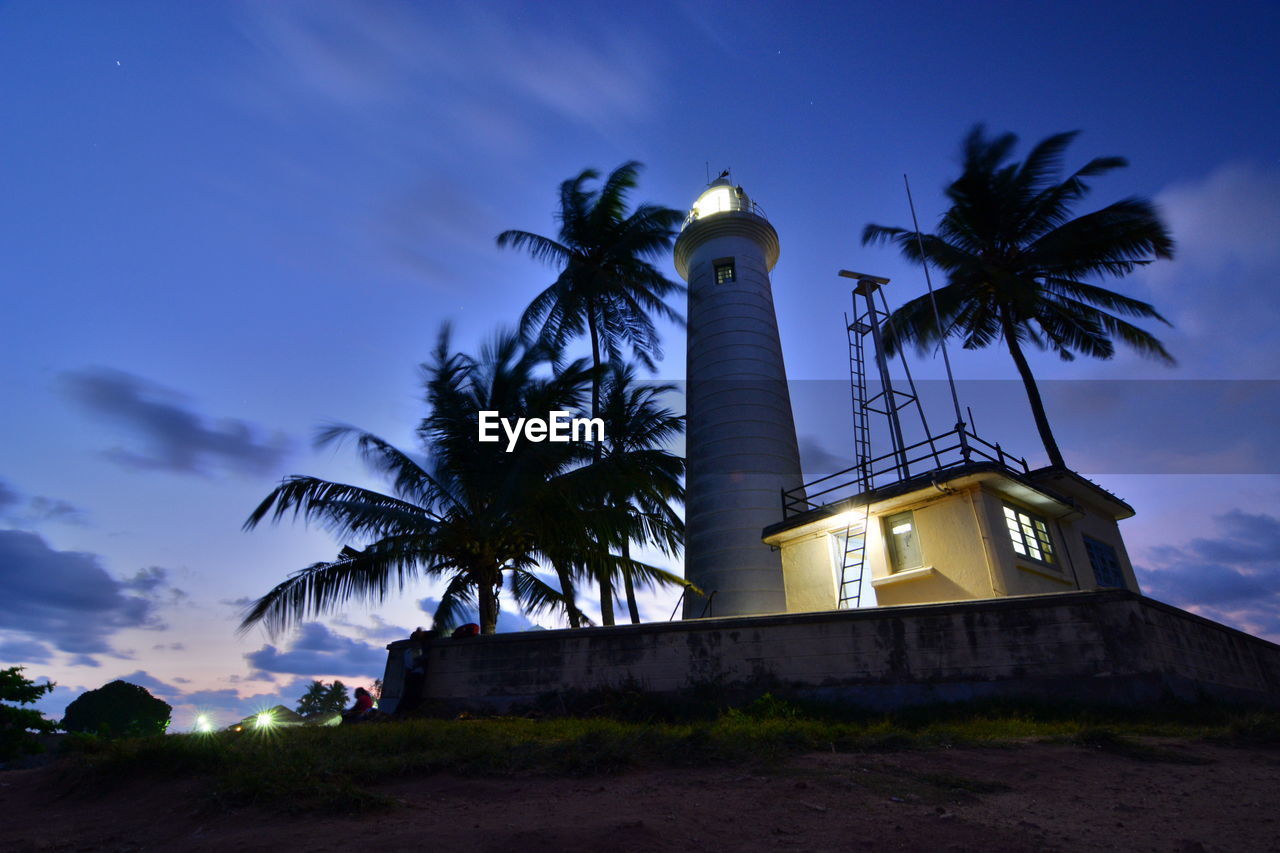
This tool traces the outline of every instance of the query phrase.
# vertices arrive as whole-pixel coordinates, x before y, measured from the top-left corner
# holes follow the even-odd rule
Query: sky
[[[173,704],[175,729],[189,728],[198,710],[228,721],[276,701],[293,706],[312,678],[367,685],[383,671],[384,644],[426,624],[440,585],[424,582],[377,609],[355,604],[287,635],[234,634],[243,606],[297,569],[337,553],[327,533],[285,525],[242,532],[244,518],[284,475],[300,473],[376,486],[348,452],[311,446],[318,426],[352,423],[410,449],[423,409],[419,369],[446,320],[464,351],[508,325],[555,273],[493,242],[508,227],[552,235],[558,183],[589,167],[605,172],[630,159],[645,163],[635,199],[687,210],[708,179],[728,167],[777,228],[783,250],[772,281],[807,477],[843,466],[851,455],[847,387],[845,267],[888,277],[891,305],[924,293],[924,278],[889,249],[860,246],[864,224],[909,225],[904,173],[926,229],[936,222],[963,136],[976,122],[1020,136],[1021,149],[1056,131],[1082,130],[1067,154],[1069,168],[1099,155],[1124,155],[1132,165],[1096,181],[1082,212],[1131,195],[1155,199],[1177,242],[1177,254],[1111,286],[1155,304],[1173,326],[1150,326],[1179,361],[1173,369],[1123,353],[1108,362],[1032,357],[1067,462],[1136,507],[1121,529],[1146,594],[1280,642],[1280,463],[1274,441],[1280,413],[1280,94],[1280,8],[1273,3],[725,3],[721,2],[585,3],[232,2],[16,1],[1,4],[0,308],[0,664],[59,685],[39,706],[55,718],[75,695],[122,677]],[[978,433],[1037,464],[1045,463],[1007,353],[950,352]],[[667,324],[658,379],[684,379],[683,330]],[[947,422],[937,357],[911,362],[930,406]],[[646,619],[667,620],[675,597],[665,591],[642,598]],[[534,624],[507,609],[504,630]]]

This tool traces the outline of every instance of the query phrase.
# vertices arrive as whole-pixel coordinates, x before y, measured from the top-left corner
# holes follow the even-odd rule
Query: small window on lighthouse
[[[715,274],[715,279],[717,284],[722,284],[736,281],[736,277],[735,264],[733,259],[723,259],[715,262],[714,268]]]

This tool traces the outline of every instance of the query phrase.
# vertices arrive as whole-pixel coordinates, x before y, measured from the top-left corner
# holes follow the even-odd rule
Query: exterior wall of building
[[[686,570],[688,579],[714,597],[709,608],[713,616],[784,612],[787,607],[780,554],[760,542],[760,529],[777,520],[781,490],[801,487],[802,479],[788,387],[774,311],[769,273],[778,256],[777,235],[767,221],[751,212],[739,211],[714,214],[690,223],[676,243],[676,267],[689,283],[687,382]],[[685,618],[701,617],[708,603],[702,597],[688,595],[684,607]],[[731,258],[736,272],[733,281],[717,282],[715,265]]]
[[[801,539],[793,541],[781,549],[781,554],[786,596],[786,613],[834,610],[838,603],[837,579],[839,572],[832,553],[832,531],[820,530]]]
[[[1095,498],[1089,489],[1079,488],[1076,494],[1053,497],[997,472],[984,472],[929,486],[873,503],[865,529],[866,567],[879,605],[894,606],[1064,592],[1102,588],[1093,574],[1083,536],[1114,547],[1125,589],[1140,592],[1110,501]],[[765,540],[781,549],[789,613],[837,608],[840,567],[830,545],[831,534],[847,530],[851,514],[861,524],[862,514],[856,509],[798,524],[795,528],[770,534]],[[1005,516],[1006,505],[1044,521],[1052,544],[1053,561],[1040,561],[1015,553]],[[894,566],[886,540],[886,520],[909,510],[913,515],[922,557],[920,567]]]
[[[996,583],[1003,595],[1024,595],[1063,592],[1078,589],[1071,557],[1063,552],[1069,536],[1064,535],[1064,527],[1070,529],[1070,522],[1062,523],[1042,507],[1029,506],[989,489],[980,489],[978,497],[984,522],[991,533],[991,558],[998,578]],[[1045,521],[1050,534],[1053,547],[1054,563],[1048,564],[1018,555],[1013,549],[1004,514],[1006,503]],[[1068,508],[1064,507],[1057,513],[1061,514]]]
[[[992,531],[993,555],[997,563],[1003,594],[1014,595],[1032,594],[1079,589],[1086,590],[1100,588],[1090,564],[1083,537],[1088,536],[1115,548],[1122,572],[1125,588],[1135,592],[1140,590],[1126,552],[1118,524],[1113,516],[1099,514],[1107,510],[1077,499],[1075,506],[1056,516],[1042,509],[1026,508],[1048,522],[1055,553],[1055,564],[1051,566],[1017,555],[1012,548],[1005,524],[1003,509],[1006,502],[1025,509],[1023,505],[991,490],[984,490],[985,518]]]
[[[1117,519],[1130,516],[1132,511],[1118,516],[1116,505],[1069,474],[1061,473],[1045,476],[1045,485],[1073,500],[1077,509],[1063,525],[1065,537],[1083,589],[1099,588],[1082,539],[1086,535],[1115,548],[1125,587],[1137,593],[1141,591],[1125,546]]]
[[[383,684],[387,705],[403,695],[405,661],[420,649],[427,671],[420,695],[439,708],[505,709],[532,704],[551,694],[635,685],[661,695],[711,687],[825,699],[874,708],[988,697],[1021,697],[1056,701],[1100,701],[1136,705],[1173,697],[1191,701],[1203,696],[1280,706],[1280,647],[1124,589],[915,606],[651,624],[392,643]]]
[[[974,486],[945,495],[932,487],[916,498],[876,513],[871,523],[870,550],[873,582],[879,605],[892,605],[963,600],[994,597],[987,543],[977,526],[972,501]],[[885,518],[908,510],[912,511],[918,532],[923,566],[917,569],[902,569],[892,565],[886,542]]]

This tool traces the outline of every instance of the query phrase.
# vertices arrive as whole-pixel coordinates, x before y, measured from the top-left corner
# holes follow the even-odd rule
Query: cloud
[[[105,452],[108,457],[122,466],[138,469],[203,474],[215,467],[242,473],[259,474],[269,472],[277,467],[288,450],[289,442],[279,433],[269,439],[260,437],[258,428],[241,420],[225,419],[212,423],[204,416],[184,406],[182,395],[125,372],[100,368],[65,373],[59,378],[67,396],[88,411],[121,424],[141,442],[141,451],[115,447]]]
[[[25,634],[65,652],[79,656],[73,664],[97,666],[91,655],[114,653],[107,638],[125,628],[163,629],[155,599],[164,592],[162,568],[147,571],[161,573],[159,580],[149,573],[139,592],[137,578],[123,582],[108,574],[94,553],[55,550],[39,535],[28,531],[0,530],[0,588],[5,590],[5,603],[0,609],[0,629]]]
[[[505,606],[500,610],[495,630],[499,633],[519,632],[534,630],[547,630],[542,626],[537,624],[517,610],[509,609],[515,606],[508,600]],[[419,609],[430,617],[434,616],[436,609],[439,605],[439,599],[427,597],[422,599],[417,602]],[[479,624],[478,612],[474,608],[464,608],[461,612],[460,623],[470,622]],[[583,602],[579,600],[579,607],[583,607]]]
[[[621,121],[642,119],[655,109],[659,84],[654,71],[661,46],[636,29],[621,34],[603,15],[596,17],[581,9],[559,21],[554,7],[542,10],[543,26],[531,26],[473,4],[436,4],[420,7],[352,2],[280,3],[248,6],[243,30],[266,66],[244,83],[244,93],[267,107],[284,102],[294,110],[318,101],[331,109],[363,110],[414,105],[428,118],[443,148],[460,137],[478,145],[509,144],[530,136],[518,114],[533,110],[609,132]]]
[[[1177,245],[1174,261],[1156,263],[1134,276],[1149,287],[1153,304],[1175,324],[1172,330],[1151,327],[1183,365],[1183,374],[1194,369],[1200,376],[1271,377],[1280,372],[1280,353],[1273,343],[1273,320],[1280,312],[1280,290],[1273,285],[1280,273],[1280,242],[1276,238],[1276,223],[1280,221],[1280,168],[1233,162],[1222,166],[1200,180],[1171,186],[1154,198],[1169,225]],[[1137,358],[1129,355],[1125,360],[1136,364]],[[1229,335],[1229,346],[1223,346],[1224,335]]]
[[[161,567],[153,566],[138,571],[134,576],[121,582],[124,588],[136,594],[154,601],[163,601],[171,604],[175,604],[190,598],[186,592],[171,585],[168,580],[168,570]]]
[[[310,682],[311,678],[301,677],[277,684],[270,692],[261,692],[243,696],[234,688],[209,689],[173,694],[172,700],[166,698],[174,708],[171,730],[186,731],[191,729],[197,715],[205,715],[216,728],[227,726],[263,709],[279,705],[294,708]]]
[[[42,496],[27,497],[4,481],[0,479],[0,518],[26,526],[35,525],[47,521],[59,522],[79,526],[86,525],[86,514],[83,509],[64,500]]]
[[[412,630],[386,621],[376,614],[370,614],[369,618],[372,625],[361,625],[347,620],[344,616],[332,620],[334,625],[352,630],[362,638],[377,643],[384,644],[408,637]]]
[[[262,709],[279,704],[293,707],[310,682],[307,678],[296,678],[279,684],[271,691],[242,696],[233,688],[211,690],[207,689],[188,692],[142,669],[115,677],[103,677],[101,682],[91,685],[57,686],[32,706],[50,719],[59,720],[64,716],[66,706],[85,692],[100,687],[116,678],[145,688],[154,696],[168,703],[172,707],[171,731],[186,731],[191,729],[198,714],[207,715],[216,727],[226,726]],[[176,677],[169,679],[177,684],[189,683],[187,679]],[[49,680],[46,676],[38,676],[33,680],[42,684]]]
[[[56,521],[79,526],[83,526],[86,522],[84,510],[64,500],[38,496],[30,498],[28,510],[28,517],[32,522],[49,521]]]
[[[40,712],[47,718],[56,722],[62,719],[65,714],[65,707],[90,688],[82,685],[70,686],[54,683],[53,690],[45,694],[29,707]],[[52,682],[48,675],[40,675],[31,679],[36,683],[42,685]]]
[[[823,446],[818,436],[809,434],[800,435],[798,440],[802,467],[807,481],[850,468],[854,463],[850,458],[833,453]]]
[[[0,479],[0,512],[4,512],[10,507],[17,505],[20,500],[20,495],[10,486],[4,481]]]
[[[119,676],[119,680],[146,688],[153,695],[163,699],[180,694],[179,690],[142,670]]]
[[[1144,590],[1148,595],[1274,641],[1280,641],[1280,518],[1235,509],[1214,518],[1218,536],[1191,539],[1182,545],[1161,546],[1151,549],[1144,565],[1137,567]]]
[[[281,650],[270,644],[243,656],[254,670],[264,673],[280,673],[314,677],[320,675],[372,675],[368,677],[380,677],[385,667],[386,653],[384,648],[337,634],[318,621],[301,624],[288,650]]]
[[[1231,163],[1220,166],[1201,180],[1174,185],[1159,193],[1155,200],[1174,234],[1177,244],[1175,265],[1154,265],[1151,270],[1157,283],[1172,279],[1178,275],[1177,262],[1202,271],[1219,271],[1235,266],[1243,270],[1259,270],[1280,262],[1280,245],[1277,241],[1275,224],[1280,206],[1280,170],[1245,163]]]
[[[49,662],[52,657],[52,650],[44,643],[34,640],[22,638],[7,640],[0,640],[0,661],[6,667],[11,665]]]

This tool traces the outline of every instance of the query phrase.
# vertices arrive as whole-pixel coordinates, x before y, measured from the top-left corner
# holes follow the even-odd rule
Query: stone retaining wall
[[[929,702],[995,697],[1073,700],[1132,705],[1174,697],[1190,701],[1202,697],[1280,706],[1280,646],[1122,589],[864,610],[712,619],[571,630],[539,631],[460,639],[431,639],[421,644],[406,640],[390,644],[383,692],[389,706],[405,689],[405,662],[420,652],[426,661],[422,698],[448,706],[501,710],[528,705],[549,694],[637,684],[654,693],[669,694],[713,686],[729,690],[771,690],[882,709]]]

